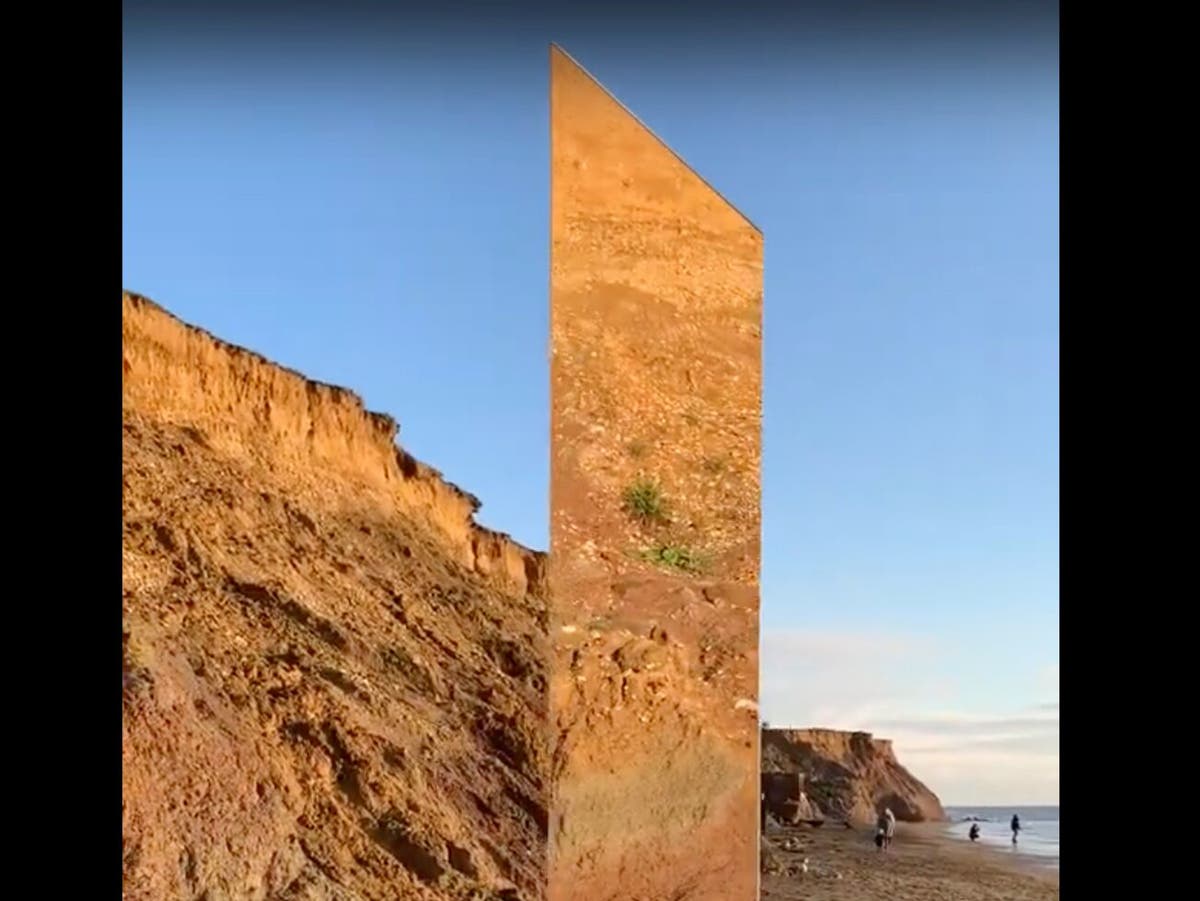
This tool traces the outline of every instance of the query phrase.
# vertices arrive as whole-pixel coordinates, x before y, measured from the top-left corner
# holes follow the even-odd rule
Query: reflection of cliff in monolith
[[[650,901],[685,897],[694,901],[749,901],[757,890],[758,773],[757,676],[761,402],[761,234],[564,53],[554,49],[551,62],[552,201],[551,318],[552,351],[551,594],[551,713],[554,741],[549,897],[552,901]]]

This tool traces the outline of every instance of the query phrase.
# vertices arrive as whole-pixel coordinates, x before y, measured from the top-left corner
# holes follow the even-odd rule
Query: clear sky
[[[372,408],[398,417],[403,445],[483,500],[480,520],[540,549],[548,544],[548,159],[547,42],[557,40],[765,232],[766,254],[762,711],[771,724],[863,728],[894,739],[902,761],[951,804],[1058,803],[1058,60],[1056,16],[1012,13],[1006,18],[763,17],[720,43],[708,27],[531,15],[508,21],[406,19],[404,15],[235,18],[217,11],[191,21],[127,11],[124,58],[123,287],[146,294],[182,317],[320,380],[355,388]]]

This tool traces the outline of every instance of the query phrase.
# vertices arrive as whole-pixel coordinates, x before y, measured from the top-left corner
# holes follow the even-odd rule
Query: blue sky
[[[951,804],[1058,802],[1058,91],[1056,25],[971,37],[846,27],[802,40],[802,22],[716,56],[711,35],[605,30],[530,18],[490,40],[424,42],[398,18],[371,29],[175,30],[125,25],[123,283],[195,323],[323,381],[349,386],[400,421],[402,444],[484,501],[480,520],[538,548],[547,545],[548,409],[547,333],[548,203],[547,42],[557,40],[766,233],[762,715],[772,723],[865,728],[896,739],[900,758]]]

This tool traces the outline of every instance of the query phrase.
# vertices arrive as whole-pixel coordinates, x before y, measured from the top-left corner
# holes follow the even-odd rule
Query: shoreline
[[[1001,864],[1010,866],[1022,872],[1049,878],[1058,883],[1058,858],[1050,858],[1021,850],[1019,845],[1015,851],[1005,847],[982,842],[972,843],[964,836],[959,838],[949,831],[959,823],[947,821],[916,824],[898,824],[897,835],[904,834],[906,839],[915,843],[944,844],[951,849],[960,849],[965,853],[982,853],[992,857]]]
[[[770,826],[764,836],[768,859],[761,880],[761,897],[779,901],[894,901],[901,899],[939,901],[1059,901],[1059,871],[1036,856],[978,844],[954,837],[948,830],[952,822],[916,824],[898,823],[896,840],[888,854],[881,853],[874,847],[872,829],[849,829],[830,823],[821,828]],[[807,873],[801,866],[807,857]]]

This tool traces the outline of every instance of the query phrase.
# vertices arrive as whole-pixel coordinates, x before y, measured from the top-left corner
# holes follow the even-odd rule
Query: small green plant
[[[689,573],[699,573],[704,569],[705,563],[703,557],[697,553],[685,547],[670,545],[665,545],[643,550],[642,555],[643,559],[656,565]]]
[[[624,507],[627,512],[636,519],[644,523],[661,522],[666,520],[666,513],[665,502],[661,489],[656,482],[642,478],[627,488],[624,494]]]
[[[708,473],[716,475],[724,471],[727,465],[726,457],[710,457],[705,459],[703,463],[703,467]]]

